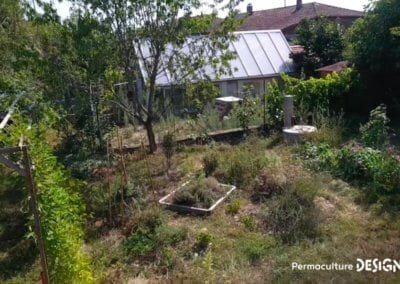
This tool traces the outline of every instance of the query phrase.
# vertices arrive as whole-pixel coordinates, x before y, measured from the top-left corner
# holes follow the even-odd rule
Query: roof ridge
[[[356,10],[343,7],[331,5],[315,1],[310,3],[314,4],[314,8],[315,8],[315,4],[321,5],[323,6],[327,6],[333,8],[337,8],[349,11],[363,13],[363,11]]]
[[[305,3],[301,4],[304,6],[313,6],[315,12],[317,13],[315,5],[316,4],[333,8],[336,8],[345,10],[355,12],[363,13],[363,11],[355,10],[338,6],[331,5],[314,1],[315,2]],[[279,7],[267,9],[258,10],[254,10],[253,13],[258,12],[268,11],[275,10],[285,9],[294,8],[297,6],[295,5],[292,5],[284,7]],[[242,15],[244,14],[247,14],[247,12],[241,12],[243,13],[238,13]]]

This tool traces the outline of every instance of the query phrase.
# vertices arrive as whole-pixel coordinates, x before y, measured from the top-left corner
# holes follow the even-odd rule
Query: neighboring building
[[[321,78],[324,77],[325,77],[329,74],[331,74],[335,72],[338,73],[345,70],[351,66],[350,62],[348,61],[341,61],[331,65],[325,66],[316,70]]]
[[[354,21],[363,16],[363,12],[327,5],[315,2],[311,3],[303,4],[301,0],[297,0],[297,5],[258,11],[253,11],[251,3],[247,7],[247,13],[240,14],[240,17],[244,18],[244,21],[238,31],[249,31],[278,29],[282,31],[288,41],[292,42],[295,36],[295,29],[303,19],[313,19],[323,16],[342,25],[346,28],[350,26]]]
[[[229,50],[236,52],[236,58],[231,61],[232,75],[226,74],[222,75],[217,80],[213,68],[206,68],[207,77],[211,78],[215,84],[219,86],[221,90],[221,96],[225,97],[230,96],[239,97],[243,97],[243,90],[248,86],[252,86],[254,94],[259,94],[265,92],[268,82],[274,78],[278,78],[281,73],[290,73],[294,72],[294,67],[289,56],[291,52],[290,47],[284,36],[280,30],[255,31],[235,32],[237,36],[237,40],[230,43]],[[164,97],[170,95],[177,96],[176,89],[173,89],[175,84],[172,80],[172,77],[167,70],[163,69],[159,74],[156,80],[156,84],[162,91]],[[175,101],[179,101],[178,97]]]

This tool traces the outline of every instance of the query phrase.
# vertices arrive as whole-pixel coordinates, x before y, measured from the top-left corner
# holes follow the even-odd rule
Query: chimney
[[[247,13],[250,17],[253,13],[253,7],[251,3],[250,2],[247,6]]]
[[[302,7],[302,0],[297,0],[296,9],[296,11],[301,9]]]

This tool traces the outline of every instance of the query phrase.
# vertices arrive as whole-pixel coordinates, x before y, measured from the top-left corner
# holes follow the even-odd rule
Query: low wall
[[[212,141],[219,142],[226,142],[233,143],[241,140],[244,136],[244,130],[241,128],[233,128],[235,129],[222,130],[208,133],[207,135],[195,137],[189,137],[177,139],[176,142],[179,145],[184,145],[188,146],[193,145],[202,145],[207,144]],[[122,151],[125,153],[133,153],[141,149],[143,147],[139,144],[135,145],[123,146]],[[259,131],[263,129],[263,126],[251,126],[248,131]],[[120,149],[114,147],[114,153],[119,153]],[[158,145],[162,144],[159,141],[157,144]],[[146,143],[145,147],[147,148],[148,146]]]

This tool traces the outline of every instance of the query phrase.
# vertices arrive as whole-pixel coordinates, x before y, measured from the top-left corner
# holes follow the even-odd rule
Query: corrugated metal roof
[[[294,72],[294,67],[289,56],[291,52],[290,47],[284,36],[280,30],[266,30],[262,31],[255,31],[235,32],[237,39],[229,44],[229,50],[236,53],[236,58],[231,60],[230,64],[232,69],[232,74],[223,74],[219,76],[218,81],[222,81],[276,76],[282,73],[287,73]],[[160,86],[173,85],[174,81],[171,71],[165,68],[167,62],[163,62],[156,80],[156,84]],[[214,70],[211,66],[206,66],[203,71],[205,75],[199,75],[199,77],[206,76],[216,81]],[[181,50],[186,54],[190,54],[189,46],[190,40]],[[144,55],[149,54],[148,48],[142,44],[141,50]],[[147,76],[142,63],[141,68],[144,76]],[[171,48],[167,48],[167,52]]]

